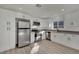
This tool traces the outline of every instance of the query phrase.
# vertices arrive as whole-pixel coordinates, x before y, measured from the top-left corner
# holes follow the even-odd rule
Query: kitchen
[[[79,5],[73,5],[73,4],[72,5],[58,5],[56,4],[56,5],[50,4],[50,5],[41,5],[41,4],[27,4],[27,5],[21,5],[21,4],[18,5],[15,4],[15,5],[8,5],[8,4],[7,5],[0,5],[0,27],[1,29],[0,29],[0,37],[2,40],[0,40],[0,51],[1,53],[5,53],[5,51],[7,51],[7,50],[15,49],[16,50],[16,49],[25,49],[26,48],[26,50],[29,50],[29,48],[33,48],[32,46],[30,46],[31,45],[33,44],[34,46],[36,46],[36,48],[34,48],[37,51],[36,48],[40,48],[40,46],[43,48],[43,49],[40,49],[43,50],[43,52],[41,51],[39,53],[43,53],[44,52],[44,53],[53,53],[54,52],[55,53],[55,51],[53,51],[53,49],[51,50],[51,48],[50,47],[52,47],[53,48],[55,45],[53,45],[51,46],[51,44],[55,43],[54,44],[57,43],[58,45],[63,45],[63,46],[66,46],[69,47],[71,49],[67,51],[70,51],[70,53],[79,53],[78,49],[79,50],[79,46],[78,45],[79,43],[78,42],[79,42],[78,38],[79,39],[78,31],[79,31],[79,23],[78,22],[79,22],[79,20],[78,20],[79,10],[77,8]],[[47,46],[50,46],[50,47],[47,47],[50,48],[51,51],[53,51],[53,52],[49,52],[49,50],[48,49],[44,52],[44,49],[46,49]],[[40,42],[44,41],[45,44],[40,45],[41,43]],[[58,12],[59,14],[56,13],[54,14],[54,12]],[[68,8],[72,7],[71,9],[68,9]],[[25,40],[28,37],[28,39],[26,41]],[[66,12],[65,9],[68,9]],[[70,51],[71,50],[75,52],[72,52]],[[24,27],[20,27],[20,26],[24,26]],[[26,35],[24,37],[22,35]],[[45,41],[47,39],[48,42]],[[25,25],[28,25],[28,26],[25,26]],[[74,50],[77,50],[76,52]],[[24,39],[24,41],[22,41]],[[45,48],[44,46],[46,46]],[[51,43],[48,43],[51,42]],[[61,49],[61,48],[58,48]],[[66,52],[69,53],[69,52]],[[15,6],[17,6],[15,7]],[[73,7],[73,6],[75,6]],[[26,7],[28,7],[26,8]],[[62,7],[64,7],[62,8]],[[51,11],[49,12],[49,11]],[[41,16],[39,17],[39,16]],[[74,20],[74,19],[76,19]],[[29,23],[27,24],[27,23]],[[24,25],[24,24],[26,24]],[[76,28],[74,29],[74,28]],[[26,34],[26,33],[28,33]],[[48,34],[48,33],[50,33]],[[52,43],[52,42],[54,42]],[[43,46],[43,45],[45,45]],[[22,47],[20,48],[20,47]],[[22,51],[24,51],[22,50]],[[66,53],[64,52],[64,53]],[[51,8],[52,7],[52,8]],[[75,7],[75,8],[74,8]],[[24,8],[25,8],[25,9]],[[53,9],[54,8],[54,9]],[[42,11],[41,10],[42,10]],[[53,10],[53,11],[52,11]],[[27,13],[28,12],[28,13]],[[30,12],[30,13],[29,13]],[[29,24],[29,25],[28,24]],[[22,37],[21,37],[22,36]],[[75,39],[75,40],[74,39]],[[45,42],[46,42],[46,43]],[[40,43],[40,44],[39,44]],[[49,44],[50,44],[50,45]],[[39,46],[40,45],[40,46]],[[25,46],[25,47],[24,47]],[[30,46],[30,47],[29,46]],[[63,50],[63,49],[62,49]],[[48,50],[48,51],[47,50]],[[17,52],[17,51],[16,51]],[[56,51],[57,52],[57,51]],[[33,53],[33,52],[32,52]],[[59,52],[58,52],[59,53]]]

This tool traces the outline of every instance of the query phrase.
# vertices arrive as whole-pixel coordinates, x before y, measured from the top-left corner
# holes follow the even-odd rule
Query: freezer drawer
[[[18,47],[21,47],[29,44],[30,42],[30,36],[29,31],[31,30],[27,29],[19,29],[18,32],[19,30],[18,37]]]
[[[18,25],[19,27],[17,28],[30,28],[30,22],[28,22],[24,21],[26,22],[22,21],[17,22],[20,23]]]

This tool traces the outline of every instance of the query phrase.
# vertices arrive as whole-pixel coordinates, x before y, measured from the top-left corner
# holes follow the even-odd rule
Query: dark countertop
[[[49,31],[53,31],[61,33],[73,34],[79,35],[79,31],[75,31],[65,30],[51,30]]]
[[[74,34],[75,34],[79,35],[79,31],[74,31],[66,30],[54,29],[32,29],[32,31],[44,31],[51,32],[52,31],[62,33]]]

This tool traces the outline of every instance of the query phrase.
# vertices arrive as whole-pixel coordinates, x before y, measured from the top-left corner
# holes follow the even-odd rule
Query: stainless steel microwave
[[[40,24],[40,22],[38,22],[34,21],[33,24],[35,26],[39,26]]]

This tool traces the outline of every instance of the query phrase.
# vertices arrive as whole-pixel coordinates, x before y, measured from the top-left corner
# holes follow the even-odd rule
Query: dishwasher
[[[51,40],[51,32],[46,32],[46,40],[52,41]]]

